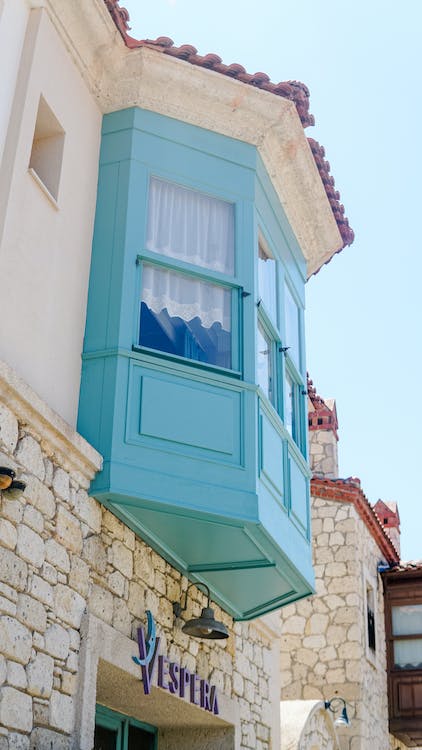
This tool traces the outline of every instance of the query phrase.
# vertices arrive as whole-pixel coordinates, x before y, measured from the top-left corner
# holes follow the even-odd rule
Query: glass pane
[[[422,669],[422,639],[411,639],[413,640],[394,641],[394,663],[396,668],[405,669]]]
[[[288,353],[298,369],[300,369],[300,352],[299,319],[299,310],[287,285],[285,285],[285,318],[286,344],[289,348]]]
[[[128,746],[128,750],[154,750],[154,735],[140,728],[135,726],[129,725]]]
[[[109,729],[98,725],[95,726],[94,746],[93,750],[118,750],[117,745],[118,731],[113,729]]]
[[[149,250],[193,264],[227,274],[234,274],[234,205],[202,193],[154,178],[150,183],[147,236],[146,246]]]
[[[295,421],[294,398],[294,384],[292,379],[287,372],[285,376],[284,403],[284,426],[293,438],[295,435]]]
[[[271,341],[259,324],[257,335],[257,381],[262,390],[269,400],[273,402],[272,374]]]
[[[422,605],[410,604],[408,605],[392,607],[392,619],[393,635],[405,635],[422,634]]]
[[[265,309],[272,319],[277,327],[277,308],[276,285],[276,262],[270,252],[265,249],[259,243],[258,250],[258,291],[260,299],[263,301]]]
[[[142,288],[140,330],[140,345],[195,360],[227,368],[232,368],[231,353],[231,290],[225,287],[204,281],[173,271],[145,264],[142,271]]]
[[[367,613],[367,624],[368,644],[369,648],[375,651],[376,649],[376,637],[375,614],[375,602],[374,591],[371,586],[367,586],[366,589]]]

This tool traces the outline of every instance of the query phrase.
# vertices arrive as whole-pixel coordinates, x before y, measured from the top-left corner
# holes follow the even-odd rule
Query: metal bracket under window
[[[286,346],[284,347],[279,347],[279,352],[284,354],[285,356],[287,352],[291,347],[287,346]]]

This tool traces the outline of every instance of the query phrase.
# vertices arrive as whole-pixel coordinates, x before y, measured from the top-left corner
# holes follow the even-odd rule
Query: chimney
[[[338,424],[335,400],[331,399],[323,400],[317,393],[308,375],[308,426],[310,467],[314,475],[325,478],[332,479],[338,478]]]
[[[380,498],[374,506],[374,511],[375,511],[384,530],[393,543],[400,556],[400,518],[398,510],[397,503],[392,501],[382,501]]]

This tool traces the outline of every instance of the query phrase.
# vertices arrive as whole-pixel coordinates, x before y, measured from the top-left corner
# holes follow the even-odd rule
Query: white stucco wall
[[[29,12],[28,6],[25,0],[0,0],[0,70],[3,71],[2,76],[0,110],[0,162],[1,162],[16,83]]]
[[[0,301],[2,328],[0,354],[71,426],[76,422],[87,293],[96,192],[101,121],[101,113],[44,10],[34,9],[30,11],[25,41],[25,52],[19,62],[14,99],[9,111],[6,144],[0,169],[0,272],[4,281]],[[29,172],[28,167],[40,95],[44,97],[65,132],[65,140],[57,206],[50,200]],[[11,64],[16,64],[16,48],[10,51]],[[3,18],[10,2],[18,4],[18,0],[7,0]],[[0,139],[7,112],[0,123]],[[18,31],[22,35],[22,18]]]

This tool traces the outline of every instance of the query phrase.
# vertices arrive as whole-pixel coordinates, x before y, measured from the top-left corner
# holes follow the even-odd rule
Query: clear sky
[[[172,37],[176,44],[191,43],[202,54],[215,51],[226,63],[239,62],[250,72],[265,71],[274,82],[296,79],[305,82],[311,91],[311,109],[317,124],[306,131],[326,148],[326,155],[356,238],[354,244],[336,257],[309,282],[307,296],[307,352],[309,372],[320,396],[336,398],[339,420],[340,477],[358,476],[370,503],[378,499],[398,501],[401,520],[403,559],[422,559],[422,534],[421,491],[416,470],[422,465],[420,417],[416,405],[421,369],[421,213],[422,141],[419,133],[422,110],[421,84],[422,0],[269,0],[211,0],[205,3],[192,0],[121,0],[131,14],[132,35],[138,38]]]

